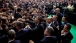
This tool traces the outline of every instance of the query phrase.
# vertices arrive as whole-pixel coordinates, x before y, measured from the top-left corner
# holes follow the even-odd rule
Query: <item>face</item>
[[[47,20],[48,23],[52,22],[52,21],[49,17]]]
[[[57,16],[53,15],[52,19],[53,17],[53,21],[56,21],[57,20]]]
[[[61,11],[58,9],[56,9],[55,12],[58,13]]]
[[[62,21],[64,22],[65,21],[65,17],[62,17]]]
[[[67,27],[65,24],[63,30],[66,32],[68,32]]]
[[[39,22],[39,21],[37,17],[35,19],[36,24],[37,23]]]

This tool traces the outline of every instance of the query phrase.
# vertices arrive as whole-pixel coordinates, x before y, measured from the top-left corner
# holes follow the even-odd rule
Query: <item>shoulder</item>
[[[15,40],[14,43],[21,43],[20,40]]]
[[[40,42],[41,43],[45,43],[43,42],[47,39],[43,38]]]
[[[24,33],[28,33],[29,31],[29,29],[24,29],[22,30]]]
[[[73,36],[70,32],[66,35],[71,36],[73,37]]]
[[[57,39],[57,37],[56,36],[52,36],[53,39]]]

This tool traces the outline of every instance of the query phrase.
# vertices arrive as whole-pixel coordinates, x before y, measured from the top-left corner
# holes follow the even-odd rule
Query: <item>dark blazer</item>
[[[15,40],[10,42],[8,43],[21,43],[20,40]]]
[[[16,40],[20,40],[21,42],[22,43],[29,43],[29,38],[30,34],[29,36],[29,30],[22,30],[16,33]]]
[[[68,22],[64,22],[63,24],[62,22],[61,29],[62,31],[63,29],[65,24],[70,24]]]
[[[71,43],[71,41],[73,38],[72,34],[69,32],[64,36],[63,34],[61,37],[62,43]]]
[[[50,13],[50,14],[54,14],[55,13],[55,9],[52,9]]]
[[[50,36],[52,37],[45,37],[39,42],[42,43],[57,43],[57,38],[54,36]]]
[[[58,25],[59,27],[59,25],[58,21],[56,21],[53,23],[54,33],[53,35],[56,36],[58,41],[60,41],[61,31],[60,32],[57,28]]]
[[[5,35],[4,35],[0,37],[0,43],[8,43],[8,40],[7,36]],[[20,40],[14,40],[10,42],[9,43],[21,43]]]
[[[29,30],[32,32],[30,33],[31,39],[32,41],[33,39],[34,43],[39,43],[42,38],[43,40],[44,34],[44,28],[43,24],[39,23],[39,24],[34,23],[36,22],[30,21],[26,21],[32,25],[35,25],[35,28]]]
[[[2,35],[1,37],[0,35],[0,43],[7,43],[8,40],[6,35]]]
[[[21,14],[19,13],[17,13],[14,15],[15,19],[22,18]]]

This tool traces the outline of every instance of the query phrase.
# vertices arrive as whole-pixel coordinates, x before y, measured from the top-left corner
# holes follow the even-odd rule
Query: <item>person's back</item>
[[[29,36],[29,30],[27,29],[28,30],[23,30],[23,23],[21,21],[17,21],[16,24],[16,28],[18,31],[16,34],[16,39],[21,41],[21,43],[29,43],[29,38],[30,34]]]
[[[57,41],[56,36],[53,36],[49,37],[44,37],[43,40],[42,39],[40,43],[57,43],[56,39]]]
[[[44,38],[39,42],[42,43],[57,43],[57,39],[56,36],[52,36],[54,31],[55,30],[51,27],[47,27],[44,33],[45,34]]]
[[[20,43],[20,40],[12,40],[14,41],[8,42],[9,43]]]
[[[29,43],[29,39],[28,30],[22,30],[17,33],[16,34],[16,39],[21,41],[21,43]]]

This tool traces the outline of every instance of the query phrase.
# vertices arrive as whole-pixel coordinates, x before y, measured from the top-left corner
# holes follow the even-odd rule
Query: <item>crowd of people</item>
[[[38,3],[28,1],[30,2],[24,2],[22,1],[18,3],[19,2],[11,1],[0,1],[0,43],[71,43],[71,41],[73,38],[73,36],[70,32],[71,26],[68,22],[68,20],[67,22],[69,12],[72,12],[74,10],[73,3],[76,1],[68,1],[70,2],[65,1],[57,2],[59,1],[47,3],[43,3],[43,1],[42,1]],[[53,15],[50,17],[48,17],[50,13],[51,14]]]

